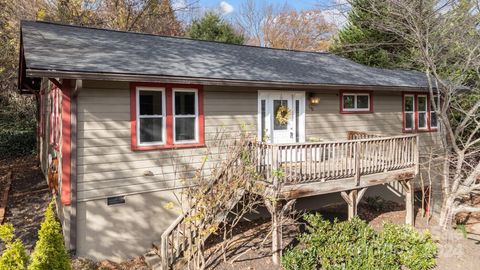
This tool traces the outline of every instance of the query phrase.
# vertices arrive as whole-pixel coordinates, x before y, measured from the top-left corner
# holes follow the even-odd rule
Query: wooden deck
[[[418,137],[414,135],[405,135],[389,137],[382,137],[375,134],[367,138],[357,139],[353,136],[349,136],[351,140],[315,143],[281,144],[257,143],[253,151],[257,170],[268,193],[278,193],[282,199],[290,199],[348,190],[382,184],[394,181],[401,181],[414,178],[418,171]]]

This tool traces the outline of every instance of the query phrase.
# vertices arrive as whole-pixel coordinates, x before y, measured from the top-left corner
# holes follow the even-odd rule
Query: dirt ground
[[[223,270],[278,270],[282,268],[272,265],[269,252],[271,247],[270,237],[266,238],[270,224],[270,220],[263,220],[248,223],[242,229],[238,230],[238,234],[234,238],[234,244],[232,250],[227,256],[227,262],[217,256],[209,259],[211,260],[210,269]],[[444,231],[436,226],[436,221],[425,219],[417,208],[416,223],[416,228],[423,231],[428,229],[439,248],[436,270],[478,270],[480,263],[480,233],[467,229],[466,238],[460,230],[453,230]],[[385,206],[380,211],[376,211],[366,204],[359,205],[359,216],[366,221],[376,229],[380,229],[384,221],[389,221],[398,224],[404,224],[405,218],[405,213],[403,207],[387,201]],[[284,244],[287,246],[296,244],[295,237],[299,232],[304,230],[301,223],[289,225],[284,228]],[[330,219],[337,218],[340,220],[345,220],[347,211],[346,207],[336,207],[323,210],[319,212],[326,218]],[[218,244],[214,245],[208,250],[211,252],[220,248]]]
[[[21,239],[25,245],[27,251],[31,252],[38,237],[37,233],[44,215],[44,212],[51,198],[47,185],[38,166],[38,162],[34,156],[30,156],[21,158],[6,160],[0,160],[0,175],[4,175],[11,171],[13,173],[11,186],[8,198],[8,205],[6,210],[4,223],[12,223],[15,228],[15,235]],[[0,243],[0,251],[4,249]]]

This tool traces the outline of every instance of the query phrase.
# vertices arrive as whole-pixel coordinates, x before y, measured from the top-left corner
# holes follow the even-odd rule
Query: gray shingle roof
[[[329,85],[390,86],[415,87],[427,87],[427,82],[423,74],[415,71],[383,69],[368,67],[328,53],[316,53],[264,48],[260,47],[226,44],[182,38],[177,38],[65,25],[41,22],[23,21],[22,26],[23,47],[27,70],[49,70],[81,72],[150,75],[248,81]]]

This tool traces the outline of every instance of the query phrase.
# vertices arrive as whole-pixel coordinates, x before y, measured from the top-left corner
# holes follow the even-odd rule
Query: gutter
[[[409,89],[417,91],[421,90],[425,91],[429,90],[428,86],[406,86],[368,85],[334,84],[300,83],[292,82],[270,81],[241,80],[227,79],[199,78],[183,76],[146,75],[140,74],[118,73],[104,73],[82,72],[55,70],[33,69],[26,69],[26,77],[55,77],[67,79],[82,80],[97,80],[139,82],[156,82],[178,84],[197,84],[223,86],[243,86],[266,87],[279,87],[277,88],[293,87],[299,89],[314,89],[320,87],[324,89],[343,89],[347,88],[353,90],[357,89],[360,90],[393,90],[397,91],[400,89],[407,92]]]

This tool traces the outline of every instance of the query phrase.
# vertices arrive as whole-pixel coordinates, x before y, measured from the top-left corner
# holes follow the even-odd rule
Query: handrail
[[[160,250],[161,266],[162,270],[170,269],[177,259],[181,257],[186,249],[193,244],[192,240],[198,235],[199,231],[192,222],[187,220],[188,216],[195,215],[197,208],[198,201],[195,201],[190,207],[174,220],[174,222],[162,233],[161,237]],[[228,176],[228,170],[232,170],[236,168],[235,164],[239,163],[240,153],[237,153],[232,156],[227,165],[220,170],[209,184],[205,192],[209,192],[223,177]],[[227,208],[232,209],[235,205],[235,203],[239,201],[243,195],[243,191],[235,191],[235,193],[231,199]],[[221,218],[228,213],[218,213],[212,220],[208,220],[205,222],[210,222],[214,221],[213,219]],[[187,256],[192,256],[195,254],[190,254]]]
[[[276,143],[260,142],[256,142],[254,143],[261,144],[271,146],[287,146],[302,145],[306,145],[327,144],[338,143],[355,142],[359,142],[376,141],[388,139],[403,138],[407,138],[416,137],[419,135],[415,134],[405,134],[407,135],[386,136],[382,137],[368,138],[364,139],[342,140],[329,141],[313,142],[291,143]]]
[[[268,182],[276,186],[280,182],[284,184],[293,184],[309,182],[322,182],[330,180],[353,177],[358,185],[361,175],[377,173],[413,167],[418,167],[418,135],[406,135],[326,142],[274,144],[268,143],[254,143],[256,150],[254,154],[256,158],[257,171]]]

